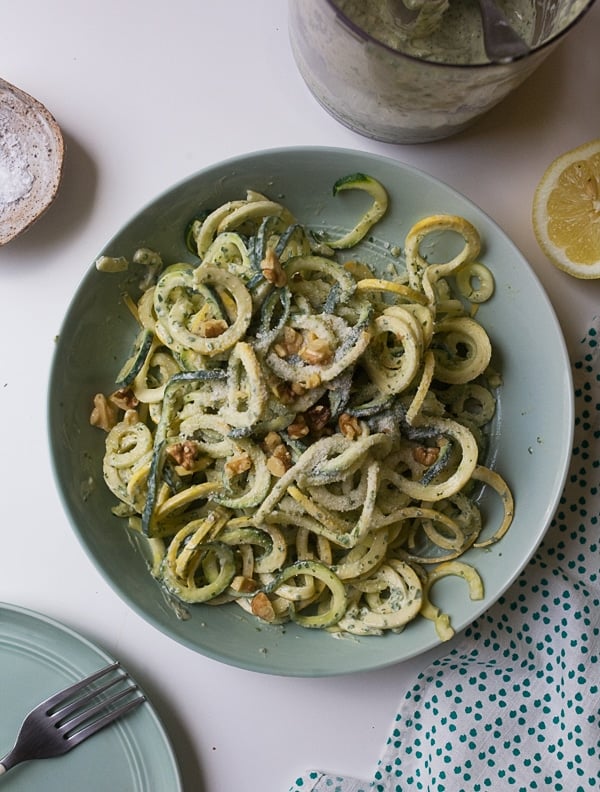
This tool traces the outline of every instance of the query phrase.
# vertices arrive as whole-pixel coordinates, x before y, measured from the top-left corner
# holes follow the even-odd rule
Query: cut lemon
[[[600,138],[565,153],[557,158],[546,170],[535,191],[532,216],[534,232],[539,245],[550,260],[559,268],[576,277],[585,279],[600,278]]]

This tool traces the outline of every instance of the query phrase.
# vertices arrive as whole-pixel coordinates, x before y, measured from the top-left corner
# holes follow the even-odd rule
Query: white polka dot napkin
[[[569,474],[559,506],[542,545],[509,591],[465,632],[463,639],[448,655],[427,667],[404,695],[392,730],[371,782],[313,770],[295,781],[289,792],[405,792],[410,789],[431,792],[481,792],[489,790],[592,792],[600,787],[600,321],[582,340],[580,357],[574,366],[576,418],[574,446]]]

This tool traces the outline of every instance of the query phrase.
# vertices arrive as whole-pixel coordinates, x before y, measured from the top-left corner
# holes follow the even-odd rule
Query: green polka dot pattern
[[[317,771],[311,771],[304,776],[297,779],[294,785],[291,787],[290,792],[366,792],[373,789],[373,785],[368,782],[348,778]]]
[[[406,692],[372,783],[318,773],[298,780],[289,792],[403,792],[420,789],[429,792],[482,792],[486,790],[600,792],[600,365],[600,331],[594,327],[584,339],[581,359],[574,366],[576,412],[575,439],[570,469],[560,504],[543,543],[513,586],[485,615],[474,623],[450,654],[430,665]]]

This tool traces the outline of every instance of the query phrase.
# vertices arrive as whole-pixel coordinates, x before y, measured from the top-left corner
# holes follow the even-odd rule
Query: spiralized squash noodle
[[[145,249],[132,256],[135,266],[152,266],[140,294],[124,297],[142,334],[121,371],[121,386],[104,398],[118,416],[107,429],[103,478],[120,503],[114,510],[150,551],[150,571],[169,594],[186,604],[221,605],[235,603],[260,620],[278,625],[291,620],[304,627],[325,629],[335,634],[376,635],[400,630],[420,615],[432,620],[442,640],[453,634],[449,615],[432,603],[429,592],[440,577],[457,574],[467,581],[471,598],[483,598],[483,582],[473,566],[460,557],[471,548],[487,548],[506,534],[515,511],[510,489],[499,473],[484,466],[486,430],[495,413],[497,376],[491,374],[492,344],[483,326],[474,319],[474,306],[492,297],[494,280],[481,258],[480,233],[464,218],[444,214],[423,218],[407,233],[403,261],[390,255],[390,275],[381,277],[360,242],[388,211],[385,187],[368,175],[353,174],[338,181],[334,194],[350,189],[364,190],[373,203],[349,231],[325,241],[298,222],[284,205],[255,191],[217,207],[189,225],[188,243],[193,261],[163,265],[159,252]],[[429,235],[449,231],[462,238],[461,250],[448,261],[429,263],[423,249]],[[497,525],[484,525],[477,497],[486,486],[499,501],[504,515]]]

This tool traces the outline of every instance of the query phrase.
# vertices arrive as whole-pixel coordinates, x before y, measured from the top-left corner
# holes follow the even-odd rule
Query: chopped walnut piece
[[[425,446],[418,446],[413,448],[412,455],[415,461],[425,466],[429,467],[437,461],[440,451],[439,447],[435,446],[431,447]]]
[[[305,392],[305,389],[297,383],[292,383],[282,380],[271,383],[271,390],[280,402],[285,405],[292,403],[297,397]]]
[[[228,326],[227,322],[223,319],[207,319],[197,323],[192,329],[201,337],[208,338],[215,338],[221,335],[227,330]]]
[[[285,286],[287,282],[287,277],[275,252],[272,248],[268,248],[265,257],[261,262],[261,270],[264,277],[267,281],[278,288]]]
[[[333,356],[333,351],[328,341],[319,337],[312,333],[298,353],[301,358],[307,363],[313,365],[323,365],[329,363]]]
[[[282,440],[278,433],[274,431],[271,431],[264,437],[262,445],[264,450],[271,455],[277,447],[282,444]]]
[[[298,382],[291,382],[290,385],[291,392],[296,396],[301,396],[305,394],[307,389],[304,385]]]
[[[242,452],[227,461],[224,466],[225,472],[230,477],[239,475],[251,469],[252,465],[252,460],[247,452]]]
[[[292,462],[290,453],[278,434],[272,431],[267,434],[263,441],[263,448],[267,455],[267,467],[272,474],[277,477],[281,477],[291,466]]]
[[[167,448],[167,454],[180,466],[187,470],[192,470],[199,456],[199,444],[192,440],[187,440],[173,445]]]
[[[102,393],[99,393],[94,396],[94,405],[90,417],[90,425],[99,427],[107,432],[117,424],[118,420],[118,409],[115,405],[110,403]]]
[[[303,414],[298,414],[290,425],[288,425],[287,430],[288,436],[292,439],[298,439],[305,436],[310,432],[310,428]]]
[[[321,383],[321,378],[318,372],[314,372],[307,377],[302,384],[305,389],[310,390],[318,387]]]
[[[282,441],[272,452],[272,456],[279,459],[286,465],[286,469],[291,466],[291,455],[288,449]]]
[[[338,426],[341,433],[350,440],[353,440],[361,434],[362,432],[358,419],[354,416],[347,413],[342,413],[339,417],[338,422]]]
[[[254,579],[246,577],[242,575],[237,575],[232,579],[230,586],[234,591],[242,593],[250,593],[256,591],[258,584]]]
[[[136,407],[139,403],[139,402],[132,389],[128,387],[119,389],[111,394],[108,398],[110,402],[111,402],[119,408],[124,410],[128,410]]]
[[[278,400],[283,404],[288,404],[293,401],[294,397],[288,382],[281,380],[271,384],[271,390]]]
[[[272,456],[267,459],[267,467],[270,473],[277,478],[281,478],[285,473],[287,469],[285,462],[281,459],[275,456]]]
[[[321,432],[326,426],[331,417],[331,411],[326,405],[318,404],[310,408],[304,414],[306,420],[310,428],[311,432]]]
[[[283,327],[282,339],[276,342],[273,348],[277,355],[282,358],[286,358],[299,352],[303,345],[304,341],[302,334],[291,327],[287,326]]]
[[[131,426],[139,422],[140,419],[137,410],[133,409],[128,409],[124,414],[123,418],[123,422],[130,426]]]
[[[251,599],[251,610],[254,615],[268,622],[273,622],[276,617],[275,611],[272,604],[267,595],[263,592],[259,592]]]

